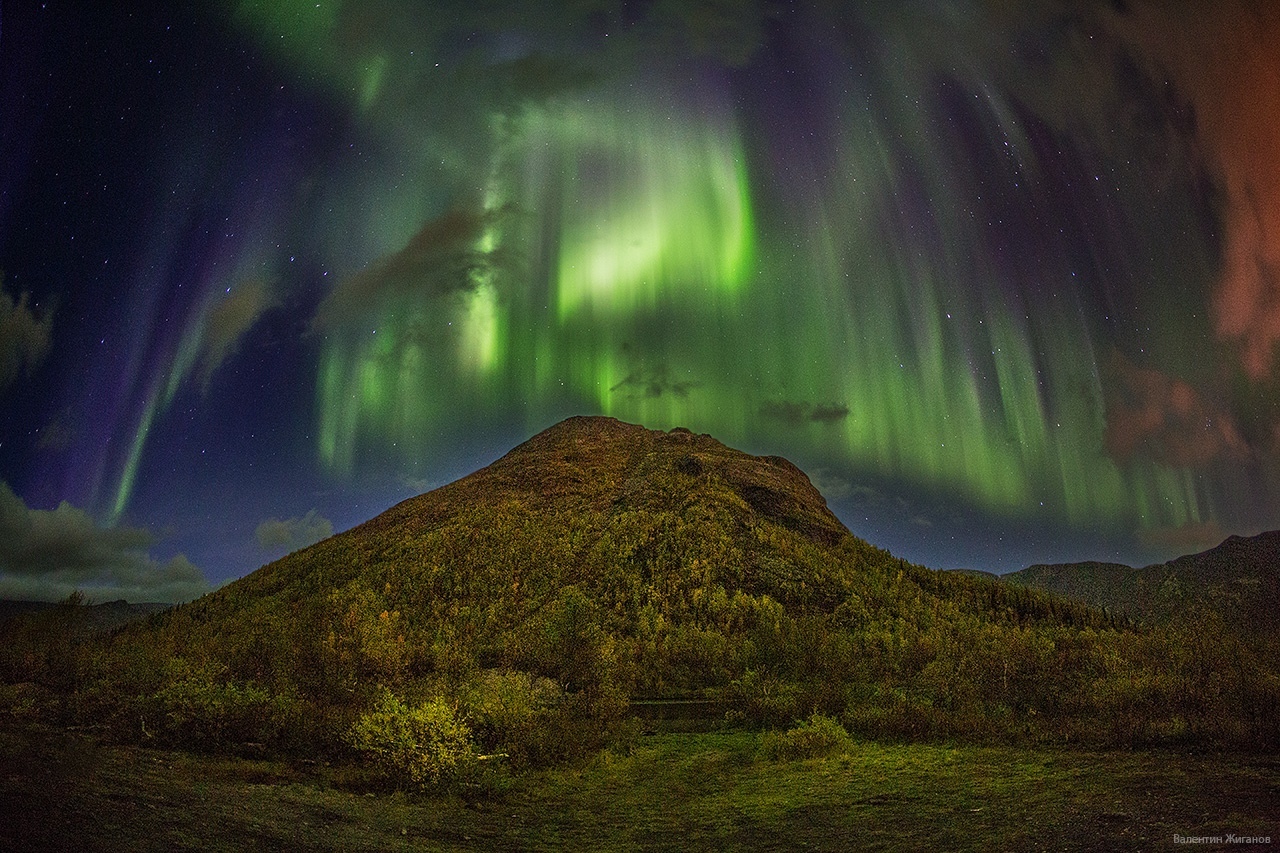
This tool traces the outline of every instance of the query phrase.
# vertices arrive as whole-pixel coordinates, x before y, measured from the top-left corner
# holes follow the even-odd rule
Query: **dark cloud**
[[[820,423],[832,423],[840,421],[844,419],[851,413],[847,406],[840,404],[821,404],[813,407],[809,415],[809,420]]]
[[[32,306],[29,293],[23,292],[14,299],[0,285],[0,390],[4,389],[24,373],[29,377],[43,360],[51,348],[52,311],[40,311]]]
[[[239,340],[257,321],[263,313],[279,304],[268,282],[261,280],[251,280],[241,284],[216,303],[206,316],[202,332],[199,370],[202,384],[207,386],[212,375],[226,358],[236,351]]]
[[[481,251],[476,248],[487,228],[513,215],[510,207],[483,211],[454,209],[426,223],[403,248],[340,283],[319,306],[313,325],[320,331],[341,327],[405,298],[420,299],[474,290],[480,283],[508,270],[515,261],[510,255],[499,251]]]
[[[761,417],[793,427],[801,426],[807,419],[810,407],[808,403],[788,401],[765,401],[761,406],[759,412]]]
[[[829,424],[838,422],[846,418],[850,413],[849,408],[842,404],[811,404],[807,402],[779,400],[781,401],[767,401],[761,405],[759,410],[761,417],[792,427],[799,427],[806,423],[818,423]]]
[[[1137,366],[1116,352],[1110,363],[1111,386],[1106,405],[1105,446],[1112,457],[1123,464],[1141,451],[1158,462],[1177,467],[1200,467],[1222,459],[1245,460],[1250,454],[1248,446],[1229,413],[1209,403],[1187,382],[1156,370]]]
[[[210,585],[200,570],[180,554],[163,563],[150,557],[147,552],[157,539],[145,528],[101,528],[87,513],[65,502],[52,511],[30,509],[4,482],[0,480],[0,598],[59,600],[78,589],[94,602],[123,598],[132,602],[178,602],[190,600],[209,591]]]
[[[1174,556],[1196,553],[1215,547],[1225,539],[1227,534],[1215,520],[1201,522],[1192,522],[1179,526],[1147,529],[1138,531],[1137,538],[1144,547]]]
[[[331,522],[313,509],[301,518],[295,517],[284,520],[273,518],[265,520],[258,525],[255,534],[256,541],[263,549],[272,550],[283,547],[290,551],[294,551],[330,537],[333,533]]]
[[[36,449],[43,450],[60,451],[66,449],[71,443],[75,436],[75,431],[64,422],[63,418],[55,418],[39,430],[39,436],[36,442]]]
[[[629,391],[631,396],[655,398],[668,394],[682,398],[687,397],[690,390],[700,387],[701,383],[695,380],[677,379],[672,376],[673,371],[666,365],[659,365],[652,367],[642,367],[635,370],[622,380],[610,388],[610,392]]]

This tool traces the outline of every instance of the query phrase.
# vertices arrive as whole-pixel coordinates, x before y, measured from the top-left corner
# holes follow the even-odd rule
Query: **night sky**
[[[183,600],[488,463],[528,436],[571,414],[605,414],[654,428],[688,427],[750,452],[785,455],[805,469],[852,532],[925,566],[1009,571],[1033,563],[1100,558],[1142,565],[1280,524],[1280,3],[1011,0],[762,2],[703,0],[521,2],[366,0],[85,3],[2,1],[0,29],[0,597]]]

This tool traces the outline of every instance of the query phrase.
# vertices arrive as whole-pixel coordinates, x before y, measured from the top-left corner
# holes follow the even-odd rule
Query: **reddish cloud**
[[[1144,3],[1131,5],[1131,13],[1113,19],[1120,35],[1152,63],[1154,73],[1169,77],[1194,106],[1198,141],[1223,196],[1224,249],[1223,265],[1213,301],[1216,332],[1225,340],[1237,343],[1243,368],[1254,380],[1271,376],[1276,345],[1280,340],[1280,49],[1280,4],[1265,0],[1222,0],[1210,4]]]
[[[1137,366],[1116,352],[1111,362],[1112,388],[1107,400],[1105,444],[1112,457],[1123,463],[1140,452],[1162,463],[1178,467],[1197,467],[1206,465],[1220,458],[1243,459],[1249,455],[1249,448],[1229,414],[1207,403],[1195,389],[1184,380],[1170,377],[1159,371]]]

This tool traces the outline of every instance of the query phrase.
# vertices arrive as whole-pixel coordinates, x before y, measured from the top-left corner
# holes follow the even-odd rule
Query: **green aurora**
[[[21,397],[10,433],[0,434],[1,475],[30,506],[81,505],[102,524],[176,530],[174,544],[223,577],[244,572],[260,560],[251,532],[263,518],[326,516],[340,530],[392,502],[461,474],[569,414],[604,414],[657,429],[684,426],[752,452],[782,454],[802,465],[853,531],[929,565],[1003,568],[1079,556],[1141,561],[1280,523],[1280,383],[1265,358],[1280,322],[1228,292],[1228,271],[1267,268],[1264,213],[1253,238],[1239,210],[1268,194],[1270,169],[1239,166],[1259,137],[1249,113],[1214,112],[1213,86],[1230,83],[1266,102],[1268,83],[1201,68],[1193,42],[1142,36],[1181,13],[1137,1],[1129,11],[1095,1],[945,4],[583,0],[573,3],[212,0],[195,5],[168,77],[143,68],[120,101],[156,107],[89,168],[136,188],[137,219],[91,209],[82,228],[128,256],[84,254],[86,269],[42,260],[40,240],[7,243],[17,306],[42,269],[50,281],[86,281],[54,316],[49,370],[61,391]],[[57,234],[69,195],[50,194],[5,235]],[[1241,68],[1269,68],[1225,13],[1202,31],[1207,44],[1236,44]],[[172,500],[174,490],[209,496],[218,508]],[[136,26],[103,13],[104,33]],[[229,505],[217,534],[203,526]]]
[[[378,457],[392,448],[418,463],[457,422],[460,403],[481,420],[522,412],[531,430],[561,407],[577,407],[660,428],[687,425],[734,443],[758,443],[783,433],[787,444],[878,475],[948,492],[1005,514],[1049,504],[1074,523],[1126,517],[1149,526],[1182,525],[1205,517],[1191,470],[1152,464],[1121,467],[1103,452],[1103,391],[1089,329],[1068,303],[1037,305],[1035,316],[1003,296],[996,281],[975,293],[968,275],[953,283],[947,271],[981,262],[967,250],[963,224],[943,222],[942,233],[954,235],[933,258],[889,244],[870,206],[893,195],[900,165],[873,125],[848,116],[837,158],[860,199],[821,206],[819,218],[771,235],[759,227],[753,205],[754,168],[731,110],[716,103],[689,110],[677,94],[649,83],[642,98],[595,92],[495,117],[486,179],[477,212],[458,223],[431,223],[388,261],[358,275],[329,297],[318,397],[318,450],[326,466],[347,474],[362,452]],[[929,189],[935,210],[961,207],[942,175]]]

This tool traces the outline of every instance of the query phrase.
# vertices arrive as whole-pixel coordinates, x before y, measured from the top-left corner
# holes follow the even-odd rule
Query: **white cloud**
[[[201,570],[180,554],[163,563],[147,554],[157,538],[144,528],[100,527],[86,512],[63,501],[55,510],[29,509],[4,481],[0,481],[0,597],[39,600],[59,600],[78,589],[94,602],[123,598],[132,602],[185,602],[211,590]]]
[[[809,473],[809,478],[814,487],[828,500],[836,500],[847,497],[854,492],[854,484],[836,472],[826,468],[816,468]]]
[[[284,546],[290,551],[299,549],[332,536],[333,531],[331,522],[312,509],[302,518],[295,517],[285,520],[273,518],[265,520],[258,525],[255,535],[258,543],[262,548],[270,550]]]

